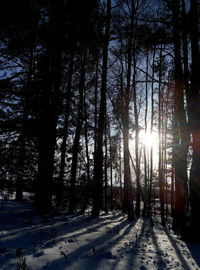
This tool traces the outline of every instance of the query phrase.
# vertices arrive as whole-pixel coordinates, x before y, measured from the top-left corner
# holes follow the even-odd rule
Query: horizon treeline
[[[14,194],[16,200],[23,201],[23,192],[32,192],[36,210],[41,214],[50,213],[54,207],[67,207],[70,214],[79,211],[82,215],[89,208],[93,217],[98,217],[101,211],[107,212],[118,208],[126,213],[130,221],[141,215],[150,218],[158,214],[164,227],[170,216],[173,220],[173,227],[186,238],[200,239],[199,231],[200,221],[200,82],[199,25],[200,1],[196,0],[52,0],[7,0],[0,11],[0,147],[0,188]]]

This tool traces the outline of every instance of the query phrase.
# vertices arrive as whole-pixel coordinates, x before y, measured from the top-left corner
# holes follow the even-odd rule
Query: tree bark
[[[61,145],[61,157],[58,180],[57,187],[57,206],[60,206],[62,202],[63,198],[64,182],[64,172],[66,163],[65,163],[67,144],[68,130],[69,116],[71,100],[72,80],[73,73],[74,59],[74,52],[72,51],[70,52],[69,69],[68,76],[67,89],[66,98],[65,117],[64,128],[63,132],[64,132]]]
[[[200,165],[200,138],[199,140],[200,132],[200,114],[199,110],[200,106],[200,78],[199,74],[200,62],[198,27],[199,26],[198,15],[198,0],[191,0],[190,28],[191,42],[191,50],[192,62],[191,69],[192,67],[191,80],[191,88],[189,98],[188,109],[191,115],[190,128],[192,135],[192,151],[193,149],[192,158],[192,163],[190,173],[190,195],[191,205],[192,219],[194,227],[194,237],[198,237],[198,233],[200,224],[200,217],[199,213],[200,209],[200,169],[199,171]]]
[[[136,163],[135,165],[136,169],[135,174],[136,172],[136,203],[135,212],[137,217],[141,216],[140,215],[141,196],[141,192],[140,175],[139,155],[139,122],[138,117],[137,98],[136,79],[136,66],[135,47],[135,40],[134,43],[133,62],[134,69],[133,67],[133,99],[134,107],[135,125],[135,157]]]
[[[86,93],[84,96],[84,118],[85,126],[84,130],[85,144],[86,158],[87,162],[86,167],[87,176],[86,181],[84,188],[84,200],[83,205],[81,210],[81,214],[84,214],[86,209],[89,202],[89,196],[91,192],[90,189],[90,158],[89,154],[88,137],[88,115],[86,107],[87,106],[86,101]]]
[[[27,122],[28,110],[30,94],[30,86],[32,73],[33,55],[33,51],[34,50],[30,49],[30,63],[28,69],[27,77],[27,81],[24,92],[24,101],[22,102],[23,110],[22,120],[21,127],[21,133],[19,139],[19,150],[18,165],[18,169],[16,181],[16,200],[18,201],[22,201],[23,199],[24,176],[25,172],[25,161],[26,149],[27,129]]]
[[[152,70],[152,76],[151,93],[151,125],[150,130],[151,134],[153,133],[154,121],[154,84],[155,62],[156,49],[156,45],[154,45],[153,52]],[[151,217],[151,211],[152,205],[151,207],[152,201],[152,192],[153,174],[153,148],[151,145],[150,152],[150,170],[149,181],[148,198],[148,216]]]
[[[158,166],[159,180],[159,190],[160,204],[161,222],[162,226],[165,226],[165,222],[164,205],[164,183],[163,164],[163,149],[162,130],[162,105],[163,99],[161,93],[161,84],[162,76],[161,72],[162,68],[162,48],[161,46],[160,53],[160,57],[159,76],[158,97],[158,124],[159,142],[159,162]]]
[[[184,104],[183,81],[183,75],[181,57],[180,32],[180,24],[179,20],[180,16],[180,10],[179,1],[173,1],[172,7],[173,21],[173,39],[174,43],[175,65],[175,95],[174,104],[175,108],[174,113],[174,126],[175,130],[174,135],[174,151],[173,149],[174,156],[175,178],[175,203],[173,223],[174,228],[184,230],[185,224],[185,215],[186,203],[185,199],[187,180],[187,164],[188,142],[188,138],[187,123],[185,113]]]
[[[106,22],[104,39],[103,52],[103,57],[102,78],[101,95],[100,106],[97,135],[97,142],[95,154],[94,159],[94,180],[93,201],[92,216],[94,217],[98,217],[100,213],[100,209],[102,208],[103,194],[103,135],[105,131],[106,103],[107,81],[107,70],[108,54],[108,50],[110,34],[111,7],[111,0],[107,0],[107,7]]]
[[[144,205],[142,213],[143,216],[146,216],[147,214],[147,201],[148,195],[147,197],[148,191],[148,184],[147,161],[148,163],[147,156],[147,151],[148,151],[147,147],[144,146],[143,154],[144,158],[144,201]],[[147,51],[146,69],[146,76],[145,93],[145,115],[144,119],[145,125],[145,133],[147,132],[147,128],[148,128],[147,124],[148,106],[148,76],[149,60],[149,56]]]
[[[61,79],[61,68],[62,46],[61,48],[63,33],[63,13],[64,1],[54,2],[53,0],[51,3],[50,34],[45,56],[43,74],[43,90],[42,95],[40,98],[42,108],[41,109],[39,124],[39,142],[38,165],[38,175],[36,183],[36,194],[35,199],[37,210],[42,213],[50,212],[52,204],[52,186],[53,182],[54,160],[54,156],[56,141],[56,130],[58,114]]]
[[[83,58],[81,62],[80,80],[79,85],[79,103],[78,108],[77,123],[76,127],[75,136],[73,144],[72,155],[71,175],[70,182],[70,188],[69,207],[69,213],[74,213],[76,206],[76,177],[77,171],[78,157],[80,141],[81,132],[83,121],[83,108],[84,98],[85,78],[85,64],[86,60],[85,57],[86,52],[83,53]]]
[[[104,163],[104,207],[105,213],[108,213],[108,138],[107,140],[108,126],[107,120],[106,118],[105,129],[105,135],[104,133],[105,139],[105,146]]]

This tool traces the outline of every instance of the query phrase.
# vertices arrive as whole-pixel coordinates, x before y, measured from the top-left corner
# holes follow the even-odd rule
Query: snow
[[[186,244],[177,237],[170,228],[163,228],[157,220],[153,227],[148,219],[141,218],[134,222],[128,222],[126,215],[116,211],[109,214],[102,213],[100,217],[96,219],[92,219],[88,212],[85,216],[79,215],[68,215],[63,209],[53,215],[43,217],[37,216],[32,205],[28,203],[18,203],[12,200],[0,202],[0,269],[3,270],[27,269],[32,270],[53,270],[57,269],[62,270],[66,269],[75,270],[105,269],[114,270],[133,270],[157,270],[161,269],[194,270],[200,269],[200,245]]]

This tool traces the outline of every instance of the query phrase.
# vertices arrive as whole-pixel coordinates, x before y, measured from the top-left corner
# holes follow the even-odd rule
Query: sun
[[[152,133],[149,131],[148,130],[145,134],[145,131],[141,130],[143,131],[140,131],[140,136],[139,134],[141,142],[146,148],[150,148],[153,147],[153,148],[158,146],[159,142],[158,134],[156,132],[152,132]]]

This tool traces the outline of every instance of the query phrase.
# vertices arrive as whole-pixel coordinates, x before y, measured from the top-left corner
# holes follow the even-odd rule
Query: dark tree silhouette
[[[92,216],[94,217],[98,217],[100,212],[101,207],[102,209],[103,191],[103,135],[105,132],[105,124],[106,114],[105,116],[106,108],[106,103],[107,81],[107,75],[108,55],[108,51],[110,32],[111,9],[111,0],[107,0],[107,6],[106,21],[104,38],[103,47],[103,53],[102,80],[101,84],[102,83],[101,87],[99,117],[98,121],[97,136],[97,141],[96,150],[94,154],[94,186],[93,201],[93,205]]]

